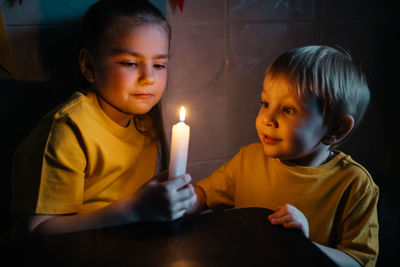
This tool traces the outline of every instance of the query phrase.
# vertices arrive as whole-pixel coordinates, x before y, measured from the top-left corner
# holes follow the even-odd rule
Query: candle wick
[[[185,110],[183,106],[182,105],[180,112],[180,121],[183,122],[184,122],[185,118],[185,114],[186,116],[185,111]]]

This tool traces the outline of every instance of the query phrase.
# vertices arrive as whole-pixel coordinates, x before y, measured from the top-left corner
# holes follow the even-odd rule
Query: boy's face
[[[152,107],[158,103],[163,93],[166,86],[167,76],[167,68],[169,45],[169,41],[167,33],[158,25],[140,25],[129,31],[124,31],[115,38],[103,43],[100,47],[100,52],[95,62],[95,84],[96,88],[101,95],[111,103],[124,111],[135,114],[143,114],[148,112]]]
[[[296,89],[292,89],[290,85],[283,76],[277,76],[272,79],[268,77],[265,78],[261,95],[262,105],[256,120],[256,126],[259,137],[264,147],[264,151],[265,155],[294,163],[299,165],[308,166],[320,158],[326,157],[327,147],[322,143],[322,139],[327,132],[327,128],[324,124],[324,120],[319,111],[316,98],[314,97],[307,98],[298,96]]]

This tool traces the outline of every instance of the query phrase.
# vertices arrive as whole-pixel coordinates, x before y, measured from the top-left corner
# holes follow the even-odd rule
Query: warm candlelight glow
[[[174,124],[172,128],[171,145],[170,160],[169,175],[171,179],[183,175],[186,171],[187,160],[190,131],[190,127],[184,122],[185,118],[185,108],[182,106],[180,109],[180,122]]]
[[[183,122],[184,122],[185,118],[185,113],[186,115],[185,108],[182,106],[180,109],[180,121]]]

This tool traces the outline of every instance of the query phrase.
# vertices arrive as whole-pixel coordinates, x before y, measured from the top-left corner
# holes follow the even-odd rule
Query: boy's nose
[[[153,84],[155,80],[153,70],[151,66],[143,66],[140,72],[139,83],[143,85],[149,85]]]
[[[263,118],[262,117],[262,122],[268,127],[272,127],[276,128],[278,127],[278,123],[276,119],[273,111],[267,111],[266,113],[265,111]]]

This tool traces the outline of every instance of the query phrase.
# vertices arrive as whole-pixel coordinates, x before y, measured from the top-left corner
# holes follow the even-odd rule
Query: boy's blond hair
[[[359,124],[365,112],[369,102],[370,94],[365,75],[358,66],[356,66],[348,52],[342,49],[328,46],[305,46],[290,50],[279,56],[267,70],[266,75],[272,79],[278,75],[283,75],[298,92],[300,96],[316,96],[320,106],[320,110],[325,119],[325,122],[328,127],[334,127],[338,119],[345,114],[351,115],[354,119],[354,127]]]

